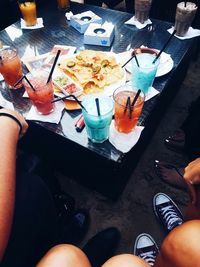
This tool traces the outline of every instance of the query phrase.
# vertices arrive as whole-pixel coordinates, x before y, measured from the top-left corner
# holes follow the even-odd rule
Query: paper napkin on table
[[[152,24],[151,20],[150,19],[146,20],[143,24],[136,20],[134,15],[132,18],[125,22],[125,24],[132,25],[136,26],[138,29],[141,29],[145,27],[150,24]]]
[[[127,134],[123,133],[119,133],[115,128],[114,123],[114,121],[112,121],[110,126],[109,139],[110,142],[115,148],[124,153],[126,153],[131,150],[132,147],[137,143],[144,128],[143,126],[136,126],[133,132]]]
[[[14,110],[14,108],[13,104],[9,101],[7,101],[2,95],[0,91],[0,106],[4,108],[11,109],[9,110]]]
[[[147,91],[149,92],[145,94],[145,101],[147,101],[155,96],[160,93],[160,92],[153,87],[152,87]],[[132,90],[131,83],[131,82],[130,80],[127,84],[126,82],[126,86],[129,88],[130,86],[130,90]]]
[[[182,36],[177,36],[175,33],[175,37],[176,37],[182,40],[187,39],[188,39],[200,36],[200,30],[198,29],[193,29],[191,26],[188,31],[185,35],[186,36],[180,37]],[[174,26],[172,27],[171,28],[167,30],[171,35],[174,30]]]
[[[54,123],[58,124],[59,123],[62,116],[62,112],[64,108],[64,103],[61,101],[55,103],[55,108],[53,112],[47,115],[42,115],[37,112],[34,106],[32,106],[30,110],[26,116],[26,119],[29,120],[33,120],[47,122]]]
[[[43,18],[37,18],[37,22],[36,25],[32,26],[26,26],[25,22],[21,17],[21,29],[31,29],[29,30],[34,29],[36,29],[44,27],[43,22]]]

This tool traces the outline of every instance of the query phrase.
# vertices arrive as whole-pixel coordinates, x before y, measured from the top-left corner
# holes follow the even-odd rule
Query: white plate
[[[164,52],[163,52],[160,57],[160,61],[156,75],[156,77],[159,77],[164,75],[168,73],[173,69],[174,63],[170,55]],[[125,66],[127,67],[125,67],[127,71],[131,73],[132,69],[131,62],[130,62]]]

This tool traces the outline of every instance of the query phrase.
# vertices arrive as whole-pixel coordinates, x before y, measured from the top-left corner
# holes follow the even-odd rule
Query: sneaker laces
[[[153,266],[155,262],[156,254],[157,254],[156,252],[152,250],[153,251],[149,251],[141,253],[139,256],[144,260],[151,266]]]
[[[174,206],[170,205],[166,207],[162,207],[160,208],[161,214],[167,225],[168,230],[171,230],[177,226],[183,223],[183,221],[177,214],[176,209],[175,211]]]

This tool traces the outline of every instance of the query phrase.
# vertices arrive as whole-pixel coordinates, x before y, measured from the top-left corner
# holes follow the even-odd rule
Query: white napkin
[[[148,91],[145,96],[145,101],[147,101],[155,96],[160,93],[160,92],[153,87],[151,87]]]
[[[66,19],[70,21],[72,16],[73,16],[73,14],[70,10],[70,12],[66,12],[65,15]]]
[[[59,123],[62,116],[62,112],[64,108],[64,104],[63,101],[59,101],[55,103],[55,108],[53,112],[47,115],[42,115],[37,112],[34,106],[32,106],[30,110],[26,116],[26,119],[29,120],[33,120],[47,122],[54,123],[58,124]]]
[[[155,96],[160,93],[160,92],[153,87],[152,87],[147,91],[149,92],[145,94],[145,101],[147,101]],[[129,89],[132,90],[131,82],[130,80],[127,84],[126,82],[126,86],[131,88]]]
[[[187,39],[193,38],[199,36],[200,36],[200,30],[198,29],[193,29],[191,26],[185,36],[182,37],[178,36],[175,34],[175,38],[176,37],[182,40]],[[174,26],[172,27],[171,28],[167,30],[171,35],[174,30]]]
[[[36,29],[44,27],[43,22],[43,18],[37,18],[37,22],[36,25],[32,26],[26,26],[25,22],[21,17],[21,29]]]
[[[136,126],[133,132],[127,134],[123,133],[119,133],[115,128],[114,124],[114,120],[113,120],[110,125],[109,140],[110,142],[115,148],[124,153],[126,153],[131,150],[132,147],[136,144],[140,137],[141,133],[144,128],[143,126]]]
[[[136,26],[138,29],[141,29],[145,27],[149,24],[153,24],[152,23],[150,19],[146,20],[143,24],[136,20],[134,15],[132,18],[125,22],[125,24],[132,25]]]
[[[8,101],[2,96],[1,91],[0,94],[0,106],[4,108],[11,109],[9,110],[14,110],[14,107],[12,103]]]

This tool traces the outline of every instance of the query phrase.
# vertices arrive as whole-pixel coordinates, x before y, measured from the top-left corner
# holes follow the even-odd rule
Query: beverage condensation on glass
[[[18,2],[21,13],[25,22],[26,26],[32,26],[36,25],[37,21],[36,6],[36,4],[34,0],[33,1],[29,0],[21,2],[20,1]]]
[[[69,9],[70,5],[70,0],[57,0],[58,5],[58,9],[63,10]]]
[[[154,64],[153,61],[156,57],[155,51],[154,53],[153,50],[148,52],[147,48],[144,51],[146,52],[142,52],[143,50],[141,49],[141,53],[136,54],[138,59],[139,67],[138,66],[135,60],[135,58],[132,59],[132,87],[134,91],[141,89],[145,94],[148,93],[148,92],[152,85],[155,78],[155,77],[159,63],[159,58]]]
[[[176,14],[175,21],[175,25],[176,35],[180,36],[184,36],[187,32],[193,21],[194,20],[197,9],[198,8],[196,4],[191,2],[181,2],[177,4]]]
[[[54,97],[53,84],[51,80],[47,85],[47,81],[49,74],[48,72],[40,69],[28,74],[26,76],[34,88],[34,91],[24,78],[23,83],[23,84],[28,95],[33,104],[38,112],[39,113],[45,115],[49,114],[49,113],[53,112],[55,105],[54,103],[51,103]]]
[[[135,98],[136,92],[131,91],[129,87],[124,86],[124,87],[119,88],[114,91],[113,97],[115,104],[114,108],[115,128],[116,128],[118,132],[124,133],[128,133],[132,132],[137,124],[139,118],[144,104],[144,101],[145,97],[143,92],[142,91],[136,102],[133,108],[131,108],[131,115],[130,112],[129,107],[126,107],[126,105],[128,97],[130,97],[130,103],[132,103],[134,98]]]
[[[147,19],[148,21],[149,16],[149,12],[151,7],[152,0],[135,0],[135,19],[141,23],[143,24]]]
[[[87,112],[83,109],[82,110],[83,115],[85,124],[88,137],[92,142],[97,143],[102,143],[106,140],[108,139],[109,134],[109,130],[112,118],[113,112],[113,101],[110,97],[102,96],[98,96],[99,100],[100,111],[101,115],[99,116],[98,116],[96,104],[95,100],[96,96],[87,96],[83,99],[82,103],[85,108],[86,108]]]
[[[2,50],[0,50],[0,72],[3,76],[6,83],[10,89],[16,89],[21,87],[23,83],[19,83],[15,88],[14,86],[17,81],[22,77],[22,68],[19,56],[18,55],[17,50],[13,48],[6,48]]]

